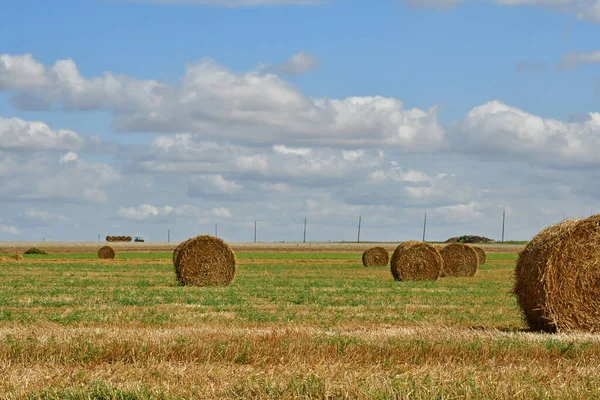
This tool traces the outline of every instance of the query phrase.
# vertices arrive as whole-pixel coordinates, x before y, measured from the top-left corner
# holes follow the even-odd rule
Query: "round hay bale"
[[[444,261],[443,264],[442,276],[449,277],[469,277],[474,276],[477,270],[479,263],[476,251],[471,247],[467,245],[458,243],[454,243],[444,247],[440,252],[441,255]]]
[[[385,248],[381,247],[374,247],[365,251],[362,256],[362,261],[363,265],[367,267],[374,266],[388,266],[390,258],[389,253]]]
[[[112,241],[112,237],[110,236],[106,236],[105,240],[107,241],[105,242],[110,242]]]
[[[443,260],[438,250],[431,245],[423,242],[415,241],[409,241],[399,245],[392,255],[390,264],[393,277],[397,280],[437,280],[443,268]]]
[[[25,261],[24,260],[24,259],[22,255],[20,254],[16,254],[12,256],[13,259],[19,262]]]
[[[127,242],[131,242],[132,241],[132,237],[131,236],[127,236],[126,239]]]
[[[476,251],[476,252],[478,259],[478,261],[479,265],[483,265],[485,264],[487,260],[487,256],[485,251],[480,247],[474,246],[471,247]]]
[[[586,219],[565,221],[542,230],[525,248],[520,254],[515,271],[515,283],[514,292],[530,329],[552,332],[561,331],[579,331],[596,332],[600,331],[600,238],[600,214]]]
[[[116,254],[116,253],[113,247],[109,246],[102,246],[98,251],[98,257],[101,259],[114,259]]]
[[[227,285],[234,281],[237,270],[237,263],[234,251],[222,240],[208,235],[202,235],[189,240],[184,243],[174,256],[175,270],[179,281],[186,285],[206,286],[207,285]]]

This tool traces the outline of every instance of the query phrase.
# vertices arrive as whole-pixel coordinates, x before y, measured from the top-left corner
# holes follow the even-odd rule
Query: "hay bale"
[[[387,266],[389,262],[390,258],[389,253],[385,248],[381,247],[374,247],[365,251],[362,256],[362,261],[363,265],[367,267],[374,266]]]
[[[174,259],[175,271],[180,282],[186,285],[195,285],[199,286],[214,285],[227,285],[234,281],[237,270],[237,263],[234,251],[222,240],[208,235],[202,235],[191,239],[183,243],[179,249],[173,255]]]
[[[12,259],[16,261],[20,262],[24,261],[24,259],[22,255],[20,254],[16,254],[12,256]]]
[[[415,241],[409,241],[399,245],[394,252],[391,258],[390,269],[395,280],[437,280],[443,268],[443,260],[437,249],[431,245],[423,242]]]
[[[127,242],[131,242],[132,241],[132,237],[131,236],[127,236],[126,239]]]
[[[476,252],[478,259],[478,261],[479,265],[483,265],[485,264],[487,260],[487,256],[485,251],[480,247],[474,246],[471,247],[476,251]]]
[[[116,253],[113,247],[109,246],[102,246],[98,251],[98,257],[101,259],[114,259],[116,254]]]
[[[449,277],[469,277],[474,276],[477,270],[479,263],[476,251],[471,247],[467,245],[458,243],[454,243],[444,247],[440,252],[441,255],[444,261],[443,264],[442,276]]]
[[[525,248],[520,254],[515,271],[515,283],[514,292],[530,329],[552,332],[559,331],[579,331],[596,332],[600,331],[600,234],[600,214],[586,219],[565,221],[542,230]]]

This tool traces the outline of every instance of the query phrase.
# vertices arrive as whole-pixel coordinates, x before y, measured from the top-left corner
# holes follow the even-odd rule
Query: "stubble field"
[[[364,268],[361,263],[361,250],[368,245],[234,245],[240,264],[236,281],[229,287],[198,288],[177,286],[173,271],[170,244],[120,247],[116,260],[98,261],[93,245],[44,245],[54,253],[43,256],[25,256],[25,261],[0,263],[0,399],[69,399],[292,398],[411,398],[418,399],[485,398],[597,398],[600,388],[600,338],[594,335],[543,334],[527,332],[511,292],[513,270],[519,246],[487,246],[488,261],[473,278],[443,278],[436,282],[394,282],[388,268]],[[5,252],[22,250],[21,244],[0,244]]]

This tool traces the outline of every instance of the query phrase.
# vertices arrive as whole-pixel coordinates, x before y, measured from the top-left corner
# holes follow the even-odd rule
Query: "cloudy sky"
[[[424,212],[428,212],[428,240],[442,240],[454,235],[475,234],[500,239],[503,209],[507,215],[507,239],[527,239],[547,225],[569,217],[585,216],[600,211],[600,0],[403,0],[360,1],[336,0],[64,0],[0,0],[0,240],[92,240],[109,235],[143,236],[149,241],[166,241],[168,229],[174,242],[219,228],[219,236],[230,241],[253,241],[254,221],[258,224],[259,241],[301,241],[304,217],[308,218],[308,240],[355,240],[358,216],[362,215],[364,241],[420,239]]]

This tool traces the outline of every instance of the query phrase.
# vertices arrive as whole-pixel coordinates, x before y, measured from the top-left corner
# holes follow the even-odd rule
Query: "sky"
[[[506,211],[506,240],[527,240],[551,223],[600,212],[600,0],[84,0],[0,0],[0,241],[95,241],[108,235],[141,236],[150,241],[180,241],[199,234],[215,234],[230,242],[253,241],[255,220],[258,241],[302,241],[305,217],[308,241],[356,241],[358,218],[362,216],[361,241],[399,241],[422,238],[423,218],[427,212],[426,240],[439,241],[466,233],[501,239],[502,215]]]

